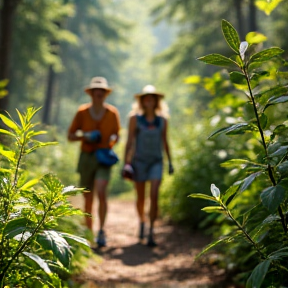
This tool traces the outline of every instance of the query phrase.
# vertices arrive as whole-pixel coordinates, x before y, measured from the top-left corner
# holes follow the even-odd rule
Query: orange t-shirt
[[[104,105],[106,109],[105,113],[102,118],[102,119],[97,121],[93,119],[90,113],[89,108],[91,107],[91,103],[87,103],[80,106],[74,118],[68,131],[70,133],[74,133],[78,130],[82,130],[84,132],[88,132],[94,130],[99,130],[101,134],[101,141],[98,143],[93,143],[83,140],[81,144],[81,150],[85,152],[92,152],[99,148],[109,148],[110,136],[114,134],[118,135],[120,128],[120,124],[119,113],[116,107],[106,103]]]

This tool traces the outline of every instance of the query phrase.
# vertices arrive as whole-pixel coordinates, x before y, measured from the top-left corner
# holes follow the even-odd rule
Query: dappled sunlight
[[[218,288],[287,286],[288,172],[288,63],[288,0],[238,0],[234,1],[160,0],[131,1],[117,0],[32,0],[0,0],[0,287],[135,288]],[[145,181],[152,181],[151,195],[143,189]],[[141,209],[145,198],[145,230]],[[92,212],[90,218],[81,211]],[[139,196],[136,210],[136,190]]]

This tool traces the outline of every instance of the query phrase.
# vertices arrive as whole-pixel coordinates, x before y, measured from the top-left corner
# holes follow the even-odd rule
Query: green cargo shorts
[[[94,180],[100,179],[109,181],[111,172],[111,167],[107,167],[100,164],[97,160],[94,152],[90,153],[82,151],[80,155],[78,164],[77,171],[80,175],[80,187],[87,188],[91,190],[93,186]]]

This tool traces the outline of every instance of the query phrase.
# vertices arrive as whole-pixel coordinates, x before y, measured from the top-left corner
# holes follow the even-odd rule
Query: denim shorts
[[[87,188],[91,190],[93,186],[94,180],[100,179],[109,181],[111,172],[111,167],[104,166],[100,164],[97,160],[94,152],[89,153],[87,152],[82,151],[80,155],[78,164],[77,171],[80,175],[80,187]]]
[[[155,161],[148,162],[143,160],[133,159],[132,164],[133,170],[134,168],[134,173],[133,180],[137,182],[142,182],[152,180],[160,180],[162,179],[163,167],[163,163],[162,159]]]

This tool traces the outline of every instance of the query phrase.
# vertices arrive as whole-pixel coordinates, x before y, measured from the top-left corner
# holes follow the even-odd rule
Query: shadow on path
[[[115,200],[110,202],[109,217],[107,224],[106,233],[108,237],[108,246],[100,249],[96,252],[103,260],[99,263],[91,260],[85,272],[77,277],[80,282],[85,283],[91,283],[92,287],[118,287],[116,288],[129,287],[133,288],[140,287],[169,287],[185,288],[228,287],[223,284],[225,277],[225,271],[219,268],[210,261],[212,259],[205,257],[195,262],[195,256],[210,242],[210,238],[199,233],[193,233],[189,230],[179,226],[169,224],[163,221],[159,220],[155,228],[155,236],[158,246],[153,248],[148,247],[144,244],[139,242],[137,237],[138,223],[133,202]],[[217,255],[213,258],[217,260]]]

